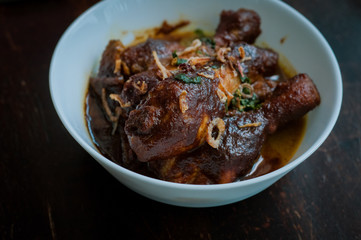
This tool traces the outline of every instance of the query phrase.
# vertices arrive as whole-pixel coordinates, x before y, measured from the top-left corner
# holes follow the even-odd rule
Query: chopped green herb
[[[211,37],[207,37],[203,30],[199,29],[196,29],[194,32],[200,40],[201,41],[204,43],[205,43],[211,46],[212,49],[215,49],[215,43],[213,39]]]
[[[241,93],[239,89],[236,89],[235,93],[232,95],[235,97],[241,98]]]
[[[230,107],[235,107],[239,104],[236,103],[239,103],[240,99],[239,97],[233,97],[231,101]]]
[[[243,110],[246,111],[258,109],[261,105],[261,102],[256,95],[255,93],[252,98],[245,99],[241,99],[240,104],[244,107]]]
[[[179,66],[179,65],[187,62],[187,59],[178,58],[178,56],[176,52],[176,49],[172,54],[173,60],[176,59],[176,61],[171,63],[174,65]]]
[[[249,89],[249,88],[244,87],[242,90],[242,92],[246,94],[250,94],[251,93]]]
[[[242,76],[244,77],[240,76],[240,79],[242,83],[250,83],[250,79],[246,76]]]
[[[200,39],[201,41],[205,43],[210,45],[212,49],[215,49],[215,41],[212,39],[208,37],[204,37]]]
[[[175,79],[182,81],[185,83],[191,83],[200,84],[202,82],[202,78],[199,76],[194,77],[190,77],[183,73],[178,73],[180,74],[175,75]]]
[[[244,111],[248,111],[257,109],[261,106],[261,102],[258,98],[256,94],[253,94],[252,98],[242,98],[241,93],[239,89],[237,89],[233,95],[234,96],[229,107],[230,108],[235,108],[240,111],[242,112]]]
[[[177,58],[177,60],[176,65],[179,66],[179,65],[187,62],[187,59]]]
[[[205,37],[205,35],[203,31],[204,30],[197,28],[199,29],[197,29],[193,32],[200,38]]]
[[[195,52],[200,55],[204,55],[204,53],[202,51],[198,50]]]
[[[220,67],[216,65],[212,65],[211,68],[214,69],[218,69]]]

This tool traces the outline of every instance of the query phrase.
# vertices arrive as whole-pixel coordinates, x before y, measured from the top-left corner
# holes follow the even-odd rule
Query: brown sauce
[[[122,139],[121,134],[122,128],[118,128],[118,129],[113,135],[112,132],[113,126],[106,120],[104,111],[103,111],[101,103],[92,89],[88,87],[88,91],[86,95],[85,108],[85,115],[86,123],[90,135],[94,144],[102,155],[114,162],[133,171],[141,174],[146,176],[155,177],[151,172],[147,170],[147,163],[141,163],[135,159],[131,164],[124,166],[123,162],[126,162],[125,158],[129,157],[127,153],[122,152],[121,144],[128,141],[126,139]]]
[[[147,163],[142,163],[137,160],[134,154],[131,156],[127,153],[123,153],[121,146],[128,139],[121,139],[120,129],[112,136],[112,125],[106,119],[99,100],[89,86],[86,96],[85,107],[85,114],[87,127],[90,135],[95,145],[101,153],[112,161],[135,172],[151,177],[155,177],[148,168]],[[249,173],[241,179],[248,179],[260,176],[280,168],[288,163],[296,152],[302,141],[306,127],[307,118],[304,117],[296,121],[290,123],[278,130],[275,134],[268,136],[262,148],[261,154]],[[278,73],[281,82],[296,72],[292,67],[288,67],[284,70],[279,69]],[[189,42],[187,39],[193,39],[195,34],[189,33],[179,34],[171,36],[169,39],[182,39],[182,41]],[[279,64],[281,67],[290,66],[287,61]],[[124,166],[123,162],[128,162],[127,166]],[[125,160],[125,158],[130,158],[130,160]]]
[[[254,165],[252,169],[243,179],[248,179],[260,176],[278,169],[282,167],[288,163],[296,152],[302,141],[306,129],[307,117],[302,118],[292,122],[277,131],[275,134],[269,135],[263,146],[260,156]],[[86,96],[85,107],[86,122],[89,133],[95,145],[101,153],[103,155],[119,165],[122,165],[124,155],[121,150],[121,137],[119,131],[112,135],[112,125],[106,120],[100,103],[90,88]],[[147,163],[138,163],[131,166],[126,166],[131,170],[147,176],[154,177],[151,171],[147,171]]]
[[[268,136],[262,148],[261,155],[257,161],[254,165],[252,169],[243,179],[248,179],[257,177],[273,171],[278,169],[286,165],[292,158],[301,144],[305,131],[307,122],[307,118],[306,116],[298,120],[292,122],[280,129],[275,133]]]
[[[84,105],[85,109],[85,117],[88,130],[93,142],[98,149],[100,153],[112,161],[135,172],[151,177],[157,178],[149,168],[147,162],[141,162],[136,159],[136,155],[131,151],[123,153],[122,149],[130,149],[128,145],[125,147],[121,147],[125,144],[128,144],[128,140],[123,132],[125,130],[119,126],[116,132],[112,134],[113,128],[112,124],[106,119],[102,104],[93,89],[89,85]],[[306,128],[307,118],[306,116],[298,120],[289,123],[281,129],[278,129],[276,133],[268,136],[262,148],[261,153],[250,171],[243,177],[239,180],[254,178],[276,170],[282,167],[288,163],[296,152],[302,141]],[[281,56],[279,64],[280,68],[278,70],[279,81],[284,81],[296,73],[288,61]],[[186,46],[193,40],[195,36],[194,32],[178,33],[175,34],[158,36],[158,38],[172,40],[178,40]],[[132,45],[136,44],[143,41],[148,37],[155,38],[153,30],[142,31],[143,37],[136,37]],[[120,126],[124,126],[124,120],[120,119]]]

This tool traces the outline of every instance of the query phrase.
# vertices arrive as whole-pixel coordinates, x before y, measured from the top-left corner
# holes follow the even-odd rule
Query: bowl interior
[[[237,1],[227,0],[219,1],[215,0],[209,1],[207,8],[202,1],[185,0],[181,1],[150,0],[136,1],[129,0],[119,1],[111,0],[98,3],[83,14],[69,27],[60,40],[56,48],[52,59],[50,71],[50,90],[54,105],[64,125],[77,142],[114,175],[124,174],[141,180],[173,187],[181,184],[166,183],[162,181],[147,178],[131,172],[112,163],[99,154],[92,142],[87,130],[84,117],[84,101],[88,82],[88,78],[99,62],[101,54],[109,40],[119,38],[129,42],[132,37],[131,31],[159,26],[164,19],[174,23],[180,19],[187,19],[192,21],[190,28],[195,27],[210,31],[214,31],[218,23],[221,10],[226,9],[251,8],[260,14],[262,22],[262,33],[256,42],[264,43],[286,57],[298,72],[304,72],[309,74],[319,89],[321,96],[321,106],[309,113],[307,130],[303,141],[299,149],[290,163],[281,169],[261,177],[241,183],[232,183],[234,188],[250,183],[266,181],[281,176],[299,164],[317,149],[327,137],[334,126],[340,110],[342,94],[342,84],[340,72],[336,59],[329,45],[320,33],[312,24],[296,11],[281,1],[257,0],[249,0]],[[199,189],[207,189],[207,186],[198,186]],[[184,184],[179,188],[188,188]],[[286,40],[281,44],[281,37]],[[144,195],[150,194],[144,191]]]

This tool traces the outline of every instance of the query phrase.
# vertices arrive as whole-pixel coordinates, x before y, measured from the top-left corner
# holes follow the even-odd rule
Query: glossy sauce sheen
[[[86,97],[85,107],[87,126],[94,143],[103,155],[119,165],[143,175],[174,182],[198,184],[224,183],[257,177],[275,170],[287,164],[296,152],[303,138],[306,127],[306,116],[301,117],[317,104],[317,96],[315,102],[312,94],[317,92],[311,80],[304,74],[297,75],[292,67],[279,61],[277,54],[270,49],[263,49],[247,43],[230,43],[230,58],[238,59],[241,47],[253,61],[240,63],[245,75],[260,83],[257,94],[261,101],[268,100],[258,109],[241,113],[234,109],[230,110],[220,101],[220,97],[216,94],[220,79],[202,78],[202,84],[186,84],[172,77],[166,78],[160,81],[153,70],[149,71],[154,63],[153,57],[149,52],[156,51],[160,57],[168,56],[180,46],[188,46],[196,37],[194,31],[153,37],[151,33],[147,41],[137,39],[122,54],[122,58],[131,69],[133,75],[125,74],[125,83],[110,82],[110,91],[120,92],[124,103],[129,101],[131,110],[125,118],[120,117],[118,126],[114,132],[113,124],[108,121],[99,95],[101,82],[90,83]],[[218,117],[223,119],[226,129],[218,148],[204,141],[205,135],[198,136],[200,125]],[[115,41],[110,41],[102,58],[99,76],[103,76],[103,81],[108,81],[107,77],[112,76],[114,67],[114,59],[112,55],[119,53],[108,51],[120,44]],[[132,87],[134,83],[146,81],[151,89],[143,100],[134,94],[138,91]],[[178,106],[178,94],[183,90],[187,95],[187,112],[183,114],[173,106]],[[196,75],[203,68],[190,68],[185,65],[176,68],[178,73]],[[222,27],[216,29],[215,42],[229,41],[227,35],[217,34]],[[251,122],[261,124],[254,128],[241,128]],[[242,13],[254,15],[254,13],[240,10]],[[162,39],[163,44],[152,39]],[[169,44],[169,39],[178,44]],[[274,85],[279,85],[273,93]],[[297,92],[295,100],[293,92]],[[270,85],[264,84],[267,80]]]
[[[273,134],[268,136],[262,148],[261,154],[249,173],[241,179],[248,179],[263,175],[279,168],[287,164],[296,152],[302,141],[306,128],[307,116],[293,122],[291,122]],[[112,126],[106,119],[100,103],[90,87],[86,97],[85,108],[86,118],[88,129],[94,143],[98,149],[103,155],[119,165],[123,165],[125,155],[129,157],[129,153],[122,153],[121,147],[122,141],[120,133],[121,129],[112,136]],[[155,177],[152,171],[148,171],[148,163],[142,163],[136,160],[134,156],[130,156],[134,161],[126,167],[131,170],[151,177]],[[127,141],[125,138],[123,141]]]

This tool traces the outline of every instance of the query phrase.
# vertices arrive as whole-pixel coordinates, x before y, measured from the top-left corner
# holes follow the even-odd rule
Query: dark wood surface
[[[175,207],[156,202],[143,197],[126,188],[110,175],[73,140],[61,123],[53,107],[49,93],[48,76],[50,60],[57,41],[72,21],[97,1],[93,0],[69,1],[20,1],[13,3],[0,3],[0,202],[0,238],[5,239],[361,239],[361,43],[361,2],[357,0],[334,1],[320,0],[289,0],[285,1],[305,15],[324,35],[334,50],[342,71],[344,95],[341,113],[335,128],[326,141],[310,158],[275,184],[258,195],[237,203],[220,207],[200,209]]]

